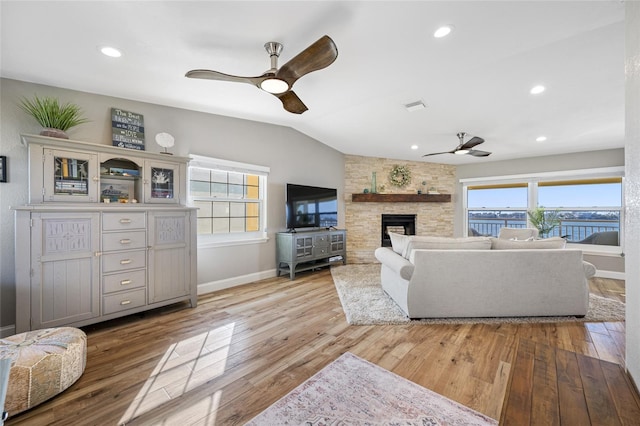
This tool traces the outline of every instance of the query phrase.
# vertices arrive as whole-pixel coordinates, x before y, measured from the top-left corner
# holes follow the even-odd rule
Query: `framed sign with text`
[[[116,108],[111,108],[112,130],[112,145],[130,149],[145,150],[144,125],[144,120],[143,115]]]

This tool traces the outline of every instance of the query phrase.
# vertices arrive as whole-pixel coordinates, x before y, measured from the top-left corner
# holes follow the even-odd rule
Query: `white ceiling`
[[[461,164],[624,147],[624,4],[620,1],[445,1],[275,2],[153,1],[104,2],[38,1],[1,1],[1,77],[288,126],[347,154]],[[260,75],[270,67],[269,58],[263,46],[268,40],[284,43],[280,66],[326,33],[338,46],[339,56],[330,67],[303,76],[293,88],[310,110],[299,116],[285,111],[277,98],[248,84],[184,78],[186,70],[202,68],[244,76]],[[459,143],[455,135],[460,130],[487,140],[476,148],[494,153],[485,158],[447,154],[423,159],[422,154],[451,150]],[[432,34],[441,24],[453,24],[456,30],[446,38],[436,40]],[[116,46],[125,53],[117,60],[99,54],[102,45]],[[428,108],[408,113],[402,105],[420,99]],[[538,97],[529,94],[530,87],[542,83],[548,89]],[[548,137],[544,143],[534,141],[540,134]]]

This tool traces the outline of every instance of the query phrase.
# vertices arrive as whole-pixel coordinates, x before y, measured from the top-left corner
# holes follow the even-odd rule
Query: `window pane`
[[[212,217],[212,202],[196,201],[193,203],[194,207],[198,208],[197,215],[197,217],[201,218],[201,217],[205,218],[205,217],[209,218]]]
[[[228,196],[230,198],[234,198],[241,199],[243,198],[244,190],[244,186],[240,185],[231,185],[231,184],[227,186],[229,191]]]
[[[212,230],[212,219],[208,218],[198,218],[197,221],[197,233],[200,234],[211,234]]]
[[[245,232],[245,222],[244,218],[231,218],[230,221],[230,232]]]
[[[468,233],[469,236],[492,236],[497,237],[501,227],[523,228],[527,227],[527,215],[526,210],[486,210],[468,210],[468,224],[469,228]]]
[[[257,186],[259,185],[259,176],[255,175],[246,175],[246,185]]]
[[[248,199],[259,199],[259,188],[256,186],[247,186],[246,189],[246,193],[245,198]]]
[[[193,180],[209,182],[210,180],[210,172],[208,169],[196,168],[191,168],[190,173],[190,179]]]
[[[622,189],[621,183],[603,183],[601,184],[556,185],[552,186],[540,186],[538,189],[538,205],[548,207],[621,207]]]
[[[259,203],[247,203],[246,206],[246,216],[251,217],[255,217],[259,216]]]
[[[514,188],[506,188],[468,189],[467,194],[467,204],[468,208],[527,208],[527,187],[516,187]]]
[[[246,231],[248,232],[259,231],[259,220],[260,219],[251,217],[246,219]]]
[[[237,184],[242,185],[244,182],[244,174],[240,173],[229,172],[228,175],[228,182],[231,184]]]
[[[227,218],[214,218],[213,221],[213,233],[228,233],[229,231],[229,219]]]
[[[208,182],[199,181],[191,180],[190,183],[190,187],[191,195],[195,197],[210,197],[210,183]]]
[[[244,203],[230,203],[230,216],[233,217],[244,217],[245,215],[245,207]]]
[[[211,192],[211,196],[216,197],[226,198],[227,196],[227,184],[219,183],[213,183],[212,186]]]
[[[229,215],[229,203],[227,202],[213,202],[213,217],[217,218],[222,217],[228,217]]]
[[[211,170],[211,181],[214,182],[227,183],[227,172],[215,170]]]

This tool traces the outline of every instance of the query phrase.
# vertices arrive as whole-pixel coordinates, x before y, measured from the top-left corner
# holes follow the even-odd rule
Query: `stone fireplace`
[[[391,225],[396,232],[410,233],[418,235],[453,236],[455,192],[455,166],[443,164],[414,161],[403,161],[383,158],[345,155],[345,186],[344,193],[345,215],[345,227],[347,231],[347,255],[349,263],[376,263],[374,252],[381,244],[382,235],[384,231],[382,220],[383,215],[411,217],[414,223],[413,230],[405,230],[405,224]],[[412,201],[392,202],[353,202],[352,194],[363,194],[364,190],[371,191],[372,172],[376,172],[378,192],[384,184],[383,194],[416,194],[418,190],[424,190],[433,187],[442,194],[452,194],[449,202],[416,202]],[[406,166],[411,172],[411,183],[401,188],[391,185],[388,177],[394,166],[399,164]]]
[[[381,246],[386,247],[391,247],[391,242],[389,232],[405,235],[415,235],[415,230],[416,214],[381,214]]]

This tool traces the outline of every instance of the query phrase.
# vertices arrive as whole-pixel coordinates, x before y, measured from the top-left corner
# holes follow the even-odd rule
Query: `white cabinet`
[[[29,204],[15,208],[16,298],[17,305],[16,332],[59,326],[83,326],[187,300],[193,308],[197,303],[196,264],[196,209],[185,206],[187,158],[178,157],[83,142],[28,135],[23,135],[23,142],[29,147]]]
[[[99,302],[100,295],[99,286],[100,269],[99,256],[99,213],[35,213],[19,222],[30,227],[23,236],[29,239],[29,253],[16,253],[16,261],[19,266],[16,272],[17,282],[28,287],[25,291],[29,296],[24,300],[18,300],[18,317],[21,313],[31,311],[30,316],[23,318],[16,326],[19,330],[56,327],[71,323],[90,320],[100,315]]]
[[[150,275],[149,298],[150,303],[160,302],[190,295],[191,290],[189,286],[191,272],[189,260],[191,244],[190,221],[189,212],[159,212],[150,212],[149,219],[149,237],[150,241],[149,250],[149,271]]]

